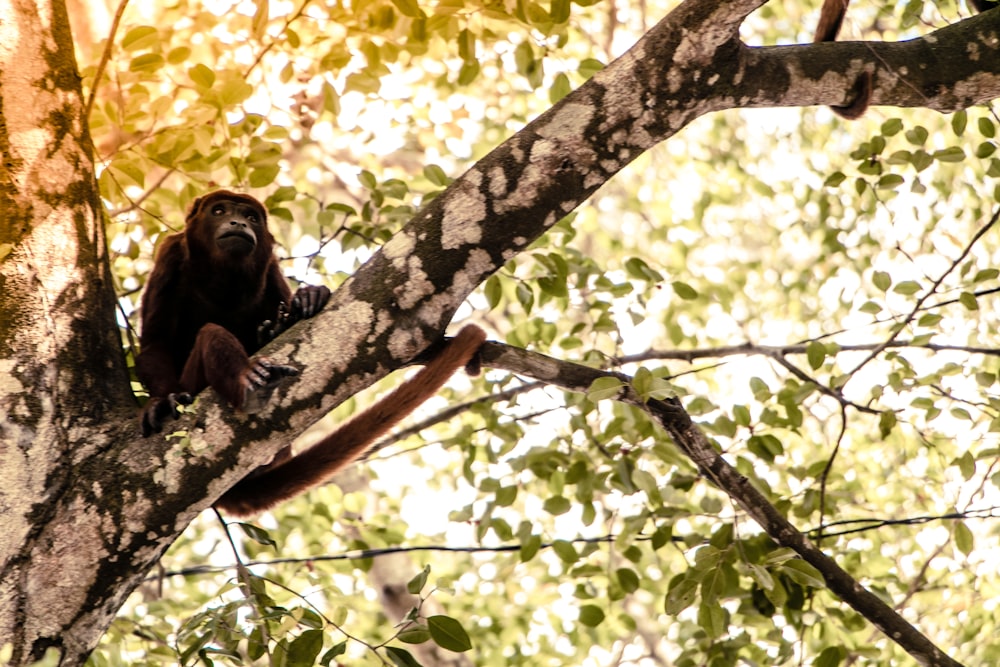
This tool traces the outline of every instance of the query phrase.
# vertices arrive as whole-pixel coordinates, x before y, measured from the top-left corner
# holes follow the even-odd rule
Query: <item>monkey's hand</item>
[[[305,285],[298,289],[291,300],[291,304],[287,305],[283,302],[279,305],[279,309],[275,320],[265,320],[258,328],[257,336],[258,342],[261,346],[269,342],[289,328],[298,321],[312,317],[322,309],[330,298],[331,292],[327,287]]]
[[[298,376],[299,370],[291,366],[277,364],[266,358],[252,358],[248,367],[242,374],[241,381],[244,391],[244,397],[242,408],[244,412],[253,413],[259,411],[269,399],[275,388],[284,378]]]
[[[174,419],[178,418],[180,414],[179,405],[190,405],[194,400],[191,394],[184,392],[169,393],[166,397],[151,397],[146,404],[142,414],[142,433],[145,438],[154,433],[162,432],[164,422],[169,418]]]
[[[288,315],[291,321],[289,325],[302,319],[310,318],[317,314],[327,303],[331,295],[330,289],[325,286],[317,286],[305,285],[298,288],[292,299]]]
[[[281,302],[278,307],[278,311],[274,320],[266,320],[258,326],[257,333],[258,345],[262,346],[271,341],[291,325],[287,323],[289,316],[288,306],[285,302]]]

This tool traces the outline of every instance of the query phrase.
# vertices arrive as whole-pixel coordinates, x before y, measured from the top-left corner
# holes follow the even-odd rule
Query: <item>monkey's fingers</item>
[[[304,285],[297,290],[292,300],[291,309],[291,315],[296,320],[313,317],[317,313],[325,306],[330,297],[331,293],[327,287],[323,286],[318,286]]]
[[[275,338],[280,333],[278,324],[276,320],[266,320],[258,326],[257,333],[258,344],[262,346]]]
[[[142,417],[142,433],[145,438],[154,433],[162,432],[164,422],[169,418],[175,419],[180,416],[179,405],[190,405],[194,400],[191,394],[184,392],[176,392],[164,397],[151,398],[144,409]]]
[[[258,345],[262,346],[269,342],[282,333],[290,326],[290,315],[288,305],[283,301],[279,303],[276,315],[273,320],[265,320],[257,327],[257,335]]]
[[[251,386],[255,389],[261,388],[278,383],[285,378],[299,375],[299,370],[291,366],[277,364],[266,358],[257,358],[252,360],[250,368],[247,371],[247,379]]]
[[[266,358],[253,358],[244,375],[244,399],[242,408],[244,412],[251,413],[258,412],[269,399],[274,389],[284,378],[298,376],[299,370],[291,366],[277,364]]]

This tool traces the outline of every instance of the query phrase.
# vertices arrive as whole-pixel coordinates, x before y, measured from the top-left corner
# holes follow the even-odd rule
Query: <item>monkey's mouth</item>
[[[253,236],[244,232],[234,230],[226,233],[218,237],[218,242],[223,248],[231,250],[238,250],[247,251],[255,247],[256,242]]]

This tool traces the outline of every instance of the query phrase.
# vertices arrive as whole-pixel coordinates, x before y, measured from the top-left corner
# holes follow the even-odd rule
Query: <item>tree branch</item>
[[[924,665],[954,667],[961,665],[949,657],[893,609],[861,584],[818,548],[777,510],[749,481],[727,462],[695,424],[677,399],[644,401],[630,386],[624,386],[617,399],[643,409],[659,423],[706,478],[730,497],[780,545],[790,548],[821,573],[828,589]],[[611,376],[628,381],[628,376],[559,361],[536,353],[488,344],[482,354],[485,364],[549,382],[572,391],[585,391],[596,378]]]

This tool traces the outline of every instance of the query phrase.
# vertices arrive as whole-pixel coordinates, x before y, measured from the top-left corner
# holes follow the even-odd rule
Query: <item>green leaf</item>
[[[426,564],[422,571],[412,578],[407,584],[407,589],[410,594],[417,595],[422,591],[428,580],[430,572],[430,566]]]
[[[430,631],[425,627],[417,625],[413,625],[401,631],[396,635],[396,639],[404,643],[411,644],[421,644],[431,639]]]
[[[964,479],[967,481],[971,480],[976,471],[975,460],[970,452],[967,451],[953,461],[953,465],[957,465]]]
[[[953,532],[955,540],[956,546],[962,554],[968,557],[974,547],[974,537],[971,531],[964,522],[959,521],[954,524]]]
[[[574,563],[579,560],[579,556],[573,544],[565,540],[555,540],[552,544],[552,549],[563,562],[570,564]]]
[[[987,138],[992,138],[996,136],[996,126],[992,119],[982,116],[977,121],[977,128],[982,135]]]
[[[570,17],[570,8],[571,4],[570,0],[551,0],[550,11],[551,20],[555,23],[560,24],[566,23]]]
[[[324,653],[320,660],[320,664],[325,667],[329,665],[338,657],[346,652],[347,640],[345,640],[340,642]]]
[[[469,61],[464,61],[461,67],[457,79],[458,86],[467,86],[473,83],[478,76],[481,70],[480,63],[476,60]]]
[[[732,412],[734,422],[740,426],[746,427],[750,425],[751,421],[751,414],[746,405],[734,405]]]
[[[392,0],[393,5],[405,16],[412,18],[424,18],[426,15],[420,7],[416,0]]]
[[[470,650],[472,646],[471,639],[458,621],[450,617],[441,615],[427,617],[427,624],[432,639],[438,646],[454,652],[462,652]]]
[[[717,603],[709,603],[703,600],[699,606],[697,618],[698,625],[703,629],[708,636],[714,639],[723,635],[727,628],[726,619],[726,611]]]
[[[590,627],[595,627],[601,624],[605,618],[605,612],[598,606],[589,604],[580,606],[579,615],[579,621],[584,625]]]
[[[784,454],[784,449],[779,439],[775,436],[766,432],[765,434],[751,436],[748,440],[748,450],[768,462],[773,462],[776,457]]]
[[[252,20],[252,33],[255,39],[260,40],[265,37],[269,16],[269,4],[268,0],[254,0],[255,10]]]
[[[873,285],[878,289],[884,292],[888,291],[892,284],[892,280],[889,273],[882,271],[874,271],[872,277]]]
[[[543,503],[543,509],[551,515],[556,516],[564,514],[571,509],[571,502],[566,498],[558,495],[547,498]]]
[[[975,295],[969,292],[962,292],[959,296],[959,301],[968,311],[975,311],[979,310],[979,305]]]
[[[843,172],[837,171],[829,175],[824,182],[824,186],[833,188],[837,187],[845,181],[847,177]]]
[[[968,119],[968,115],[966,110],[960,110],[952,115],[951,120],[951,125],[953,133],[957,136],[961,136],[964,132],[966,128]]]
[[[639,589],[640,581],[638,574],[632,568],[620,568],[615,571],[615,577],[619,586],[627,593],[631,593]]]
[[[1000,276],[1000,271],[994,268],[979,269],[973,278],[973,282],[980,282],[992,280]]]
[[[498,507],[508,507],[513,504],[518,494],[518,486],[513,484],[498,488],[495,493],[495,502]]]
[[[885,136],[892,136],[903,130],[903,121],[899,118],[891,118],[883,122],[880,131]]]
[[[552,84],[549,89],[548,96],[551,104],[555,104],[568,95],[572,89],[569,79],[565,73],[560,72],[556,76]]]
[[[887,410],[880,413],[879,424],[880,436],[884,439],[889,435],[897,423],[897,418],[894,412]]]
[[[595,403],[604,400],[611,399],[615,399],[621,394],[622,388],[626,385],[623,381],[615,377],[606,376],[595,379],[591,384],[587,392],[587,399]]]
[[[164,66],[164,58],[160,54],[152,53],[148,53],[137,56],[130,61],[129,70],[133,72],[152,72],[158,70]]]
[[[997,150],[997,146],[991,142],[983,142],[976,146],[974,153],[975,157],[979,159],[984,159],[994,154]]]
[[[822,650],[814,662],[814,667],[836,667],[845,661],[848,655],[847,650],[841,646],[828,646]]]
[[[292,641],[288,648],[287,659],[287,663],[290,667],[300,665],[304,667],[309,667],[315,664],[316,659],[323,647],[323,631],[319,629],[313,629],[301,633],[296,639]]]
[[[876,315],[882,311],[882,306],[875,302],[871,300],[867,301],[859,307],[859,311],[868,314]]]
[[[534,294],[531,288],[522,282],[517,282],[515,289],[515,295],[519,303],[522,307],[527,315],[533,310],[534,299]]]
[[[815,567],[803,560],[799,559],[793,559],[785,562],[781,567],[782,571],[797,583],[814,588],[825,588],[825,582],[821,574]]]
[[[123,38],[121,44],[122,49],[128,51],[132,51],[151,48],[159,44],[158,34],[156,28],[149,26],[138,26],[129,30]]]
[[[905,182],[902,176],[895,174],[884,174],[878,181],[876,187],[883,190],[889,190],[896,189]]]
[[[388,656],[397,667],[421,667],[420,663],[406,650],[398,647],[388,646],[385,649]]]
[[[524,563],[530,561],[539,552],[541,545],[541,537],[538,535],[531,535],[527,538],[522,538],[519,553],[520,562]]]
[[[903,295],[912,295],[921,291],[921,285],[917,282],[908,280],[896,284],[893,290],[896,293]]]
[[[191,58],[191,49],[186,46],[181,46],[170,49],[166,58],[168,63],[172,65],[182,65],[187,63]]]
[[[502,298],[502,287],[499,278],[495,275],[489,277],[484,284],[483,289],[483,293],[487,300],[489,310],[496,308],[499,304]]]
[[[588,79],[605,67],[605,63],[593,58],[586,58],[581,61],[577,71],[580,75],[586,79]]]
[[[664,610],[667,615],[675,616],[693,603],[697,596],[697,591],[700,583],[697,579],[686,577],[681,577],[673,581],[665,598]]]
[[[943,162],[955,163],[965,161],[966,153],[960,146],[954,146],[948,148],[936,151],[933,154],[934,159]]]
[[[253,169],[248,176],[248,181],[252,188],[262,188],[267,186],[274,182],[280,172],[280,168],[277,164],[273,166]]]
[[[197,86],[203,89],[210,89],[213,85],[216,79],[216,75],[211,69],[204,65],[199,63],[188,69],[188,75]]]
[[[698,292],[688,284],[680,281],[674,281],[672,284],[672,288],[679,298],[686,300],[695,300],[698,296]]]
[[[242,522],[238,524],[246,536],[257,543],[275,548],[277,548],[277,543],[271,537],[268,531],[260,527],[252,524]]]
[[[452,181],[447,175],[443,168],[435,164],[429,164],[423,167],[423,175],[434,185],[438,187],[445,187]]]
[[[817,370],[823,365],[826,355],[826,348],[823,343],[814,340],[807,345],[806,352],[808,363],[813,370]]]
[[[662,281],[662,277],[660,273],[650,267],[643,259],[636,257],[629,257],[626,261],[624,266],[628,275],[636,279],[654,282],[658,282]]]
[[[904,132],[906,139],[912,144],[922,146],[927,141],[929,134],[927,130],[921,126],[916,126]]]

